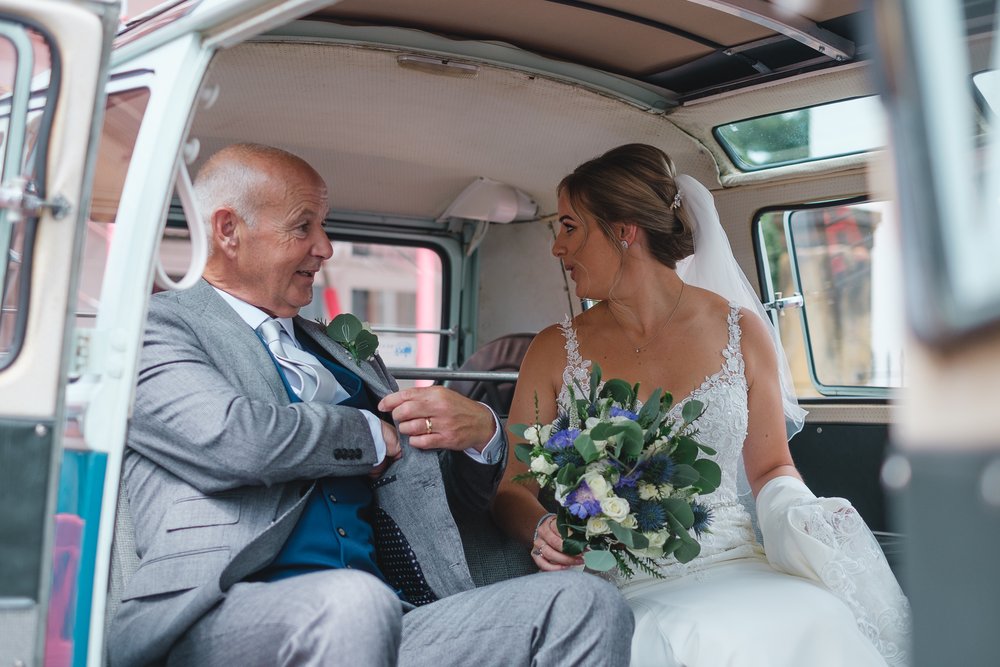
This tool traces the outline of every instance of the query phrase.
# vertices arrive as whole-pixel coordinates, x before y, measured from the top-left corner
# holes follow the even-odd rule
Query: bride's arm
[[[767,482],[779,476],[787,476],[802,479],[794,465],[787,442],[780,386],[778,378],[777,360],[766,324],[756,315],[744,309],[740,322],[742,333],[742,348],[749,391],[749,415],[748,430],[744,445],[743,454],[747,477],[755,497]]]
[[[552,422],[557,416],[556,396],[561,382],[562,363],[565,359],[562,334],[554,327],[549,327],[536,335],[522,362],[507,424],[531,424],[537,421],[544,424]],[[527,545],[531,545],[536,525],[545,512],[538,499],[539,487],[533,482],[515,482],[514,477],[528,471],[527,465],[516,458],[514,448],[525,441],[509,433],[509,453],[507,466],[492,506],[492,514],[499,527],[511,537]]]

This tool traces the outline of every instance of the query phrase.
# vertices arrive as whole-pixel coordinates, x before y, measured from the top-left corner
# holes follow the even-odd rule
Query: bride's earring
[[[629,248],[629,244],[627,240],[622,239],[620,243],[623,250],[627,250]]]

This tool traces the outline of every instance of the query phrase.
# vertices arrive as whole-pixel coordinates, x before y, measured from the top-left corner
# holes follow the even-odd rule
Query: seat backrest
[[[459,369],[466,371],[490,371],[515,372],[520,369],[521,362],[535,334],[527,333],[504,335],[483,346],[470,356]],[[505,417],[509,412],[515,386],[514,382],[469,381],[460,380],[446,383],[448,387],[461,394],[473,399],[488,404],[500,417]]]

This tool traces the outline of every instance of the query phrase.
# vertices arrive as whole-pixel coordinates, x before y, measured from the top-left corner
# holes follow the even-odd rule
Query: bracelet
[[[532,541],[533,545],[537,542],[540,528],[543,522],[544,522],[551,517],[557,516],[555,514],[550,512],[543,515],[538,521],[535,528]]]

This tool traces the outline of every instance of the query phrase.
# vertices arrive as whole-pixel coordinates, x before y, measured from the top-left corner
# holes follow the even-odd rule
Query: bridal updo
[[[574,210],[587,212],[620,252],[624,252],[614,234],[613,223],[622,222],[634,224],[645,231],[648,249],[656,260],[672,269],[676,268],[676,263],[694,252],[693,230],[678,213],[684,207],[681,200],[679,208],[675,203],[678,192],[675,182],[676,170],[670,157],[660,149],[647,144],[628,144],[613,149],[580,165],[560,182],[557,191],[566,193]]]

